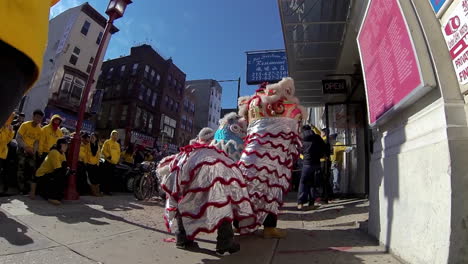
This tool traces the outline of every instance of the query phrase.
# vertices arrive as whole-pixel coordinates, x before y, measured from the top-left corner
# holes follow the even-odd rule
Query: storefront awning
[[[350,8],[350,0],[278,0],[285,43],[288,59],[289,75],[295,79],[296,87],[296,94],[304,106],[315,106],[324,104],[326,101],[322,91],[322,80],[327,79],[327,75],[334,74],[336,70],[337,63],[342,49],[344,36]]]

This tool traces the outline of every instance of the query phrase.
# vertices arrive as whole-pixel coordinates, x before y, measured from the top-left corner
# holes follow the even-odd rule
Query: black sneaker
[[[233,243],[230,247],[223,249],[218,249],[217,248],[216,253],[221,256],[233,254],[239,251],[240,251],[240,244],[236,243]]]
[[[197,242],[193,241],[188,241],[184,243],[176,243],[176,248],[180,249],[189,250],[195,249],[199,249],[199,246]]]

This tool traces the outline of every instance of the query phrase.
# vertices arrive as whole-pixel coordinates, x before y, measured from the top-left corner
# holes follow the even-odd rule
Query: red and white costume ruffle
[[[244,222],[244,228],[251,228],[256,222],[256,217],[253,212],[245,181],[236,163],[229,158],[224,152],[212,146],[194,143],[181,149],[181,152],[162,161],[158,169],[161,180],[161,186],[168,195],[166,203],[165,219],[169,230],[177,224],[175,220],[176,214],[180,214],[188,238],[193,240],[199,232],[211,233],[215,231],[223,221],[238,220]]]
[[[262,225],[268,213],[277,215],[279,211],[279,207],[283,205],[283,198],[289,189],[291,178],[291,173],[294,160],[298,158],[299,152],[298,148],[301,144],[298,132],[298,127],[299,123],[296,119],[280,117],[258,119],[249,125],[244,151],[238,164],[247,182],[249,194],[257,217],[256,226]],[[243,227],[251,226],[251,222],[241,221],[240,226]],[[256,228],[243,228],[246,230],[254,231]]]

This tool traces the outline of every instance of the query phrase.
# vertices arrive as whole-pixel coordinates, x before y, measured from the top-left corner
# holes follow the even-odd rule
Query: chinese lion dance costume
[[[293,165],[295,160],[299,157],[299,149],[302,145],[299,132],[300,124],[305,113],[305,109],[299,104],[299,100],[294,96],[295,88],[293,79],[285,78],[278,83],[269,85],[264,84],[257,90],[255,96],[239,98],[240,115],[248,121],[247,137],[245,139],[243,152],[238,164],[248,185],[248,191],[256,217],[255,226],[265,225],[264,236],[278,238],[286,236],[285,232],[276,228],[276,220],[285,195],[289,190]],[[252,222],[240,221],[241,234],[247,230],[254,231],[256,228],[250,228]]]
[[[162,160],[158,168],[158,173],[161,180],[161,186],[167,195],[165,215],[166,224],[169,230],[176,230],[177,245],[182,245],[193,242],[198,233],[203,232],[210,233],[218,230],[218,236],[217,251],[222,251],[236,252],[236,246],[232,240],[234,235],[232,229],[232,221],[250,222],[251,229],[257,220],[253,212],[245,181],[233,157],[240,157],[242,136],[245,135],[245,125],[239,123],[240,119],[234,112],[220,121],[221,125],[215,136],[212,129],[208,128],[202,129],[197,138],[191,141],[190,145],[181,148],[179,153]],[[225,237],[225,241],[219,241],[220,237]],[[183,236],[178,235],[183,232]]]

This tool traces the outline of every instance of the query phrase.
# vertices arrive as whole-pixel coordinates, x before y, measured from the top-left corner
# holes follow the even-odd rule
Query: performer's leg
[[[287,235],[286,231],[276,228],[277,224],[277,216],[273,214],[268,214],[264,222],[263,221],[264,228],[264,232],[263,234],[264,238],[283,238]]]
[[[185,231],[182,219],[183,218],[179,215],[176,216],[177,222],[177,229],[175,233],[176,235],[176,247],[182,249],[198,248],[198,244],[192,240],[187,239],[186,231]]]
[[[230,254],[240,251],[240,246],[238,243],[234,242],[234,233],[233,231],[231,222],[227,221],[224,221],[219,227],[217,233],[217,239],[216,252],[219,254],[231,253]]]

